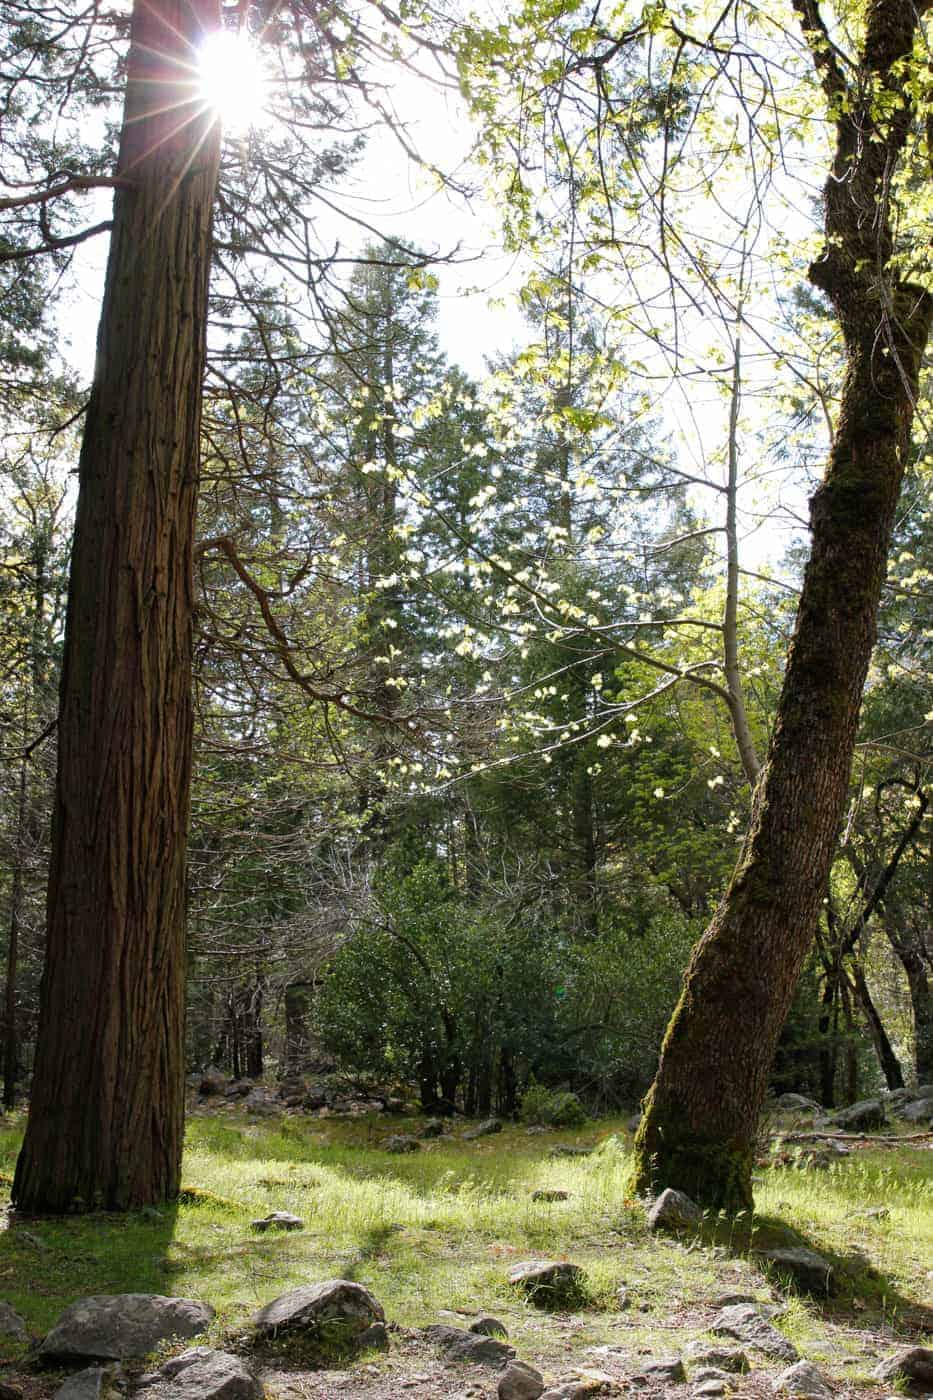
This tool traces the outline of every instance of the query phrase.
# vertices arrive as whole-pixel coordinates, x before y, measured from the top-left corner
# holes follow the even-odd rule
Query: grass
[[[702,1328],[710,1299],[727,1288],[769,1294],[749,1248],[790,1239],[817,1249],[832,1259],[841,1287],[829,1301],[793,1300],[780,1324],[814,1360],[829,1339],[861,1365],[861,1335],[872,1328],[915,1338],[930,1326],[933,1217],[930,1153],[911,1147],[854,1153],[825,1172],[766,1167],[756,1191],[758,1213],[753,1221],[708,1221],[699,1238],[676,1241],[648,1234],[642,1205],[629,1196],[629,1141],[616,1122],[530,1135],[520,1126],[478,1141],[434,1140],[412,1155],[390,1156],[379,1145],[392,1131],[417,1131],[417,1123],[291,1117],[275,1122],[204,1115],[189,1120],[181,1199],[157,1212],[13,1221],[0,1236],[0,1296],[21,1312],[36,1335],[47,1330],[67,1303],[84,1294],[132,1291],[179,1294],[209,1301],[219,1311],[213,1339],[243,1333],[254,1310],[293,1286],[333,1276],[354,1279],[373,1289],[390,1319],[408,1327],[436,1322],[443,1310],[501,1315],[520,1354],[547,1356],[609,1341],[661,1353],[679,1348],[685,1327]],[[575,1313],[552,1318],[517,1296],[506,1281],[509,1264],[535,1256],[573,1259],[587,1270],[587,1296]],[[305,1219],[303,1232],[257,1235],[249,1221],[272,1210],[289,1210]],[[15,1123],[0,1132],[0,1172],[11,1173],[22,1129]],[[550,1159],[547,1149],[557,1143],[599,1143],[589,1157]],[[539,1187],[568,1191],[567,1201],[537,1204],[530,1194]],[[622,1312],[616,1294],[624,1282],[630,1305]],[[872,1205],[889,1208],[884,1219],[864,1214]]]

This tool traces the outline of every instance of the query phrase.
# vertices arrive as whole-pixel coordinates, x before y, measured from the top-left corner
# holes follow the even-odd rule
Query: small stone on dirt
[[[25,1320],[10,1304],[0,1301],[0,1336],[14,1337],[24,1339],[28,1337],[28,1329]]]
[[[810,1293],[824,1295],[831,1291],[833,1269],[829,1262],[815,1251],[802,1247],[756,1250],[753,1256],[770,1265],[780,1274],[789,1275],[798,1286]]]
[[[536,1202],[541,1202],[548,1203],[565,1201],[569,1199],[569,1194],[567,1191],[558,1189],[537,1189],[532,1192],[531,1199]]]
[[[545,1388],[543,1378],[537,1370],[526,1363],[516,1360],[509,1363],[499,1379],[497,1390],[498,1400],[538,1400]]]
[[[739,1304],[724,1308],[713,1320],[710,1329],[714,1334],[731,1336],[774,1359],[792,1363],[799,1359],[796,1349],[789,1340],[785,1337],[764,1318],[758,1306],[750,1304]]]
[[[504,1323],[492,1316],[482,1315],[471,1323],[468,1330],[478,1335],[506,1338],[508,1337],[508,1331]]]
[[[473,1128],[468,1130],[463,1133],[463,1140],[474,1140],[486,1136],[501,1132],[503,1127],[501,1120],[497,1119],[490,1119],[482,1122]]]
[[[775,1390],[809,1400],[827,1400],[833,1393],[819,1371],[812,1363],[802,1360],[789,1367],[773,1382]]]
[[[119,1360],[145,1356],[163,1341],[176,1337],[187,1339],[205,1330],[214,1316],[214,1308],[195,1300],[144,1294],[123,1294],[87,1297],[77,1300],[66,1309],[40,1345],[38,1353],[43,1362],[86,1359]]]
[[[399,1134],[388,1137],[382,1146],[386,1152],[397,1154],[413,1153],[419,1151],[421,1145],[417,1138],[410,1135]]]
[[[276,1298],[254,1316],[253,1323],[259,1336],[274,1336],[282,1332],[317,1331],[324,1326],[342,1328],[349,1340],[354,1340],[375,1322],[385,1323],[384,1310],[369,1290],[355,1282],[337,1279],[302,1286]]]
[[[650,1359],[639,1367],[639,1371],[654,1380],[659,1380],[674,1384],[686,1381],[686,1373],[682,1362],[679,1357]]]
[[[553,1303],[559,1303],[580,1293],[585,1275],[581,1266],[565,1261],[539,1260],[517,1262],[509,1271],[508,1280],[511,1285],[522,1289],[536,1305],[545,1307]]]
[[[288,1212],[278,1211],[271,1213],[265,1217],[251,1221],[251,1227],[254,1231],[261,1232],[278,1229],[289,1231],[295,1231],[303,1229],[305,1224],[304,1220]]]
[[[675,1231],[698,1226],[702,1220],[702,1213],[698,1205],[685,1194],[668,1187],[655,1200],[648,1213],[646,1222],[649,1230],[668,1230]]]
[[[905,1348],[878,1364],[873,1373],[875,1378],[884,1382],[893,1382],[899,1379],[906,1382],[908,1386],[923,1391],[933,1391],[933,1350],[925,1347]]]
[[[423,1334],[427,1340],[440,1348],[446,1361],[473,1362],[481,1364],[500,1366],[515,1356],[514,1348],[491,1337],[443,1325],[434,1325],[423,1329]]]

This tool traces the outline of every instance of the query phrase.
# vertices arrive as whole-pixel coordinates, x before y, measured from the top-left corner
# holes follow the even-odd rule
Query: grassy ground
[[[443,1310],[501,1315],[520,1354],[553,1359],[588,1345],[624,1339],[631,1350],[676,1351],[685,1328],[702,1326],[712,1297],[725,1289],[745,1288],[767,1297],[767,1285],[748,1253],[752,1246],[791,1241],[810,1245],[833,1259],[840,1288],[832,1300],[794,1300],[780,1324],[811,1360],[829,1354],[857,1380],[875,1363],[878,1335],[923,1338],[930,1327],[933,1298],[933,1189],[930,1148],[904,1146],[854,1152],[823,1173],[778,1166],[761,1170],[754,1221],[709,1221],[700,1239],[674,1241],[652,1236],[645,1230],[643,1206],[628,1194],[630,1140],[617,1123],[601,1122],[589,1131],[529,1133],[519,1126],[477,1141],[438,1140],[407,1156],[389,1155],[379,1145],[390,1134],[419,1126],[382,1118],[344,1120],[289,1117],[274,1121],[204,1114],[189,1119],[183,1181],[191,1190],[174,1207],[122,1217],[105,1215],[12,1221],[0,1235],[0,1293],[41,1335],[73,1298],[91,1293],[156,1292],[203,1298],[219,1310],[213,1340],[241,1333],[254,1310],[294,1285],[330,1277],[352,1278],[372,1288],[391,1320],[412,1327],[435,1322]],[[517,1299],[505,1280],[511,1262],[537,1256],[573,1259],[587,1270],[589,1301],[573,1315],[551,1318]],[[256,1235],[249,1221],[272,1210],[291,1210],[307,1222],[301,1234]],[[0,1172],[11,1174],[21,1131],[15,1122],[0,1132]],[[590,1157],[553,1159],[547,1153],[556,1143],[600,1145]],[[539,1204],[530,1197],[536,1188],[565,1190],[567,1201]],[[616,1293],[626,1284],[629,1306],[622,1312]]]

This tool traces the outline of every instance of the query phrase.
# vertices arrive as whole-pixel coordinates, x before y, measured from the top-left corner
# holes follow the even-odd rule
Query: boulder
[[[802,1289],[812,1294],[825,1295],[831,1292],[833,1270],[831,1264],[817,1252],[804,1247],[790,1247],[754,1251],[754,1256],[773,1268],[778,1274],[788,1276]]]
[[[933,1123],[933,1097],[915,1100],[907,1103],[897,1110],[899,1117],[906,1122],[917,1123]]]
[[[828,1400],[833,1393],[816,1366],[809,1362],[801,1360],[783,1371],[773,1382],[774,1390],[798,1397],[806,1397],[806,1400]]]
[[[508,1276],[509,1284],[525,1292],[536,1305],[544,1307],[574,1300],[582,1291],[585,1275],[581,1266],[565,1261],[539,1260],[518,1262],[510,1268]]]
[[[244,1098],[254,1091],[256,1087],[253,1081],[248,1079],[234,1080],[229,1084],[224,1092],[226,1097],[231,1098]]]
[[[498,1382],[497,1392],[498,1400],[538,1400],[545,1388],[543,1377],[535,1368],[517,1359],[508,1363]]]
[[[356,1337],[356,1345],[362,1350],[370,1350],[387,1351],[389,1347],[389,1336],[386,1324],[377,1321],[368,1327]]]
[[[702,1221],[702,1210],[686,1194],[668,1187],[658,1196],[649,1209],[646,1222],[649,1230],[661,1230],[678,1231],[698,1227]]]
[[[464,1140],[474,1140],[486,1136],[498,1133],[502,1131],[503,1127],[501,1120],[497,1119],[490,1119],[482,1122],[463,1133]]]
[[[214,1316],[214,1308],[195,1300],[144,1294],[95,1296],[79,1299],[66,1309],[37,1349],[43,1363],[81,1359],[120,1360],[145,1356],[162,1342],[172,1338],[188,1339],[205,1330]]]
[[[711,1324],[710,1329],[715,1335],[723,1335],[735,1338],[772,1359],[783,1361],[789,1364],[799,1359],[797,1351],[790,1341],[785,1337],[764,1318],[757,1304],[735,1304],[722,1309]]]
[[[508,1331],[504,1323],[492,1316],[482,1315],[471,1323],[468,1330],[478,1335],[504,1338],[508,1338]]]
[[[282,1211],[275,1211],[262,1218],[251,1221],[251,1227],[254,1231],[263,1232],[274,1230],[294,1231],[303,1229],[305,1224],[304,1220],[291,1213]]]
[[[723,1372],[739,1374],[746,1373],[750,1369],[748,1359],[744,1351],[739,1347],[717,1346],[698,1341],[688,1344],[684,1351],[684,1356],[692,1368],[714,1368]]]
[[[203,1096],[212,1096],[224,1093],[227,1086],[227,1077],[223,1072],[215,1067],[207,1067],[199,1077],[198,1086],[198,1093]]]
[[[271,1096],[267,1091],[259,1087],[253,1087],[243,1100],[243,1105],[247,1112],[262,1116],[276,1116],[281,1112],[281,1107]]]
[[[775,1106],[782,1111],[797,1112],[822,1112],[822,1106],[815,1101],[797,1093],[788,1092],[782,1094],[776,1099]]]
[[[832,1116],[834,1124],[843,1130],[858,1132],[880,1129],[886,1126],[887,1120],[884,1106],[880,1099],[872,1099],[858,1102],[846,1108],[836,1111]]]
[[[431,1139],[440,1137],[446,1132],[445,1123],[440,1118],[431,1118],[426,1121],[421,1130],[421,1137],[424,1139]]]
[[[678,1384],[686,1381],[686,1373],[680,1357],[671,1357],[667,1358],[651,1358],[639,1367],[639,1373],[648,1376],[650,1380],[661,1381],[667,1384]]]
[[[423,1329],[424,1338],[439,1347],[446,1361],[492,1365],[497,1367],[514,1358],[514,1348],[494,1338],[444,1325],[434,1325]]]
[[[114,1393],[108,1382],[113,1373],[110,1368],[91,1367],[82,1370],[67,1379],[55,1393],[55,1400],[103,1400]]]
[[[368,1289],[355,1282],[337,1279],[301,1286],[271,1301],[254,1316],[253,1324],[259,1336],[275,1336],[282,1333],[306,1332],[316,1333],[325,1328],[342,1332],[348,1341],[355,1340],[373,1324],[386,1322],[383,1309]]]
[[[391,1153],[403,1154],[416,1152],[420,1150],[420,1143],[416,1137],[410,1135],[401,1134],[388,1137],[383,1144],[384,1151]]]
[[[919,1346],[911,1348],[904,1348],[894,1355],[882,1361],[875,1369],[873,1374],[876,1379],[885,1383],[901,1382],[912,1388],[923,1391],[933,1391],[933,1349]]]
[[[12,1337],[24,1340],[28,1338],[28,1330],[26,1322],[10,1304],[0,1301],[0,1336]]]
[[[198,1347],[171,1359],[152,1376],[146,1378],[141,1390],[142,1400],[261,1400],[265,1393],[262,1383],[238,1356],[204,1347]]]

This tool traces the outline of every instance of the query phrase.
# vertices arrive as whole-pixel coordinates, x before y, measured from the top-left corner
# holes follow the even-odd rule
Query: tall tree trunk
[[[197,94],[193,67],[197,45],[219,22],[219,0],[137,0],[133,10],[124,119],[97,362],[82,448],[61,694],[59,755],[48,900],[48,945],[30,1118],[16,1171],[12,1199],[22,1209],[55,1212],[91,1207],[130,1208],[171,1197],[178,1188],[183,1119],[184,909],[191,750],[192,557],[212,216],[219,155],[219,129]]]
[[[854,993],[865,1020],[888,1089],[893,1091],[904,1087],[903,1072],[880,1016],[871,996],[863,970],[857,961],[852,966],[852,984]]]
[[[19,934],[21,925],[26,855],[27,796],[27,759],[24,754],[20,760],[18,785],[17,820],[11,890],[4,1007],[3,1082],[3,1106],[10,1111],[14,1106],[19,1054],[19,1042],[17,1020],[17,989],[19,958]]]
[[[900,67],[911,52],[920,15],[911,0],[870,0],[856,81],[839,67],[814,0],[792,0],[836,119],[837,152],[825,195],[826,249],[809,274],[835,305],[848,358],[837,432],[825,478],[811,505],[812,544],[774,730],[740,860],[725,896],[691,960],[636,1139],[636,1183],[639,1190],[679,1187],[707,1206],[736,1210],[751,1207],[753,1147],[773,1054],[816,923],[846,796],[864,679],[875,638],[876,616],[894,514],[907,455],[922,354],[929,334],[933,302],[926,291],[899,280],[892,269],[893,243],[887,193],[914,114]]]

